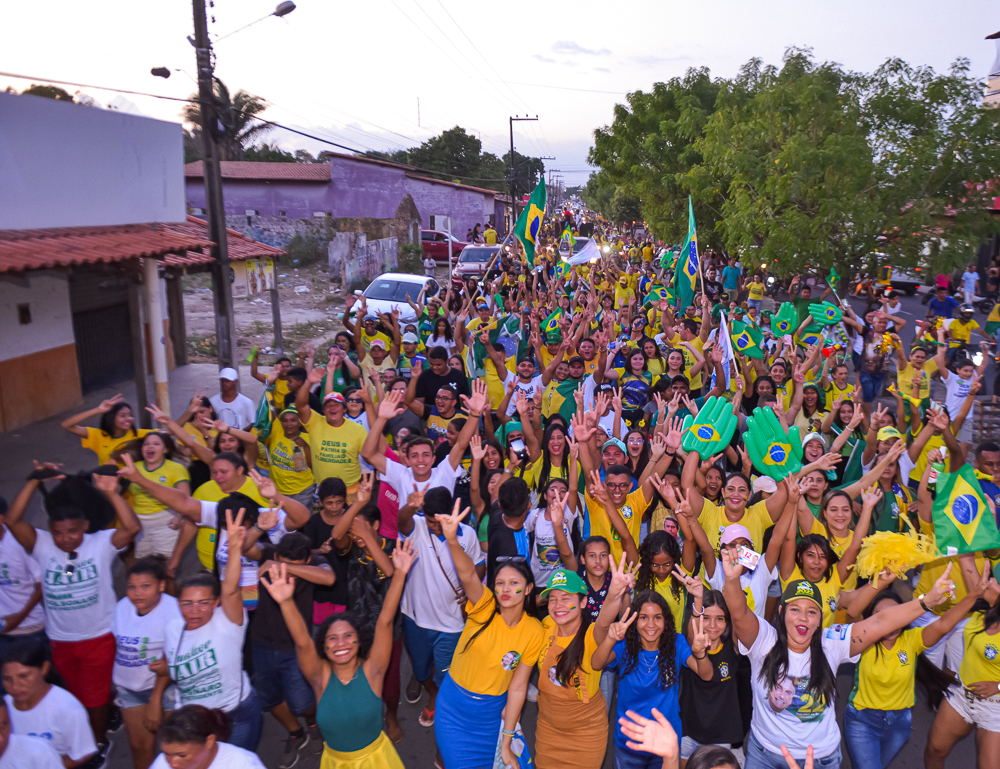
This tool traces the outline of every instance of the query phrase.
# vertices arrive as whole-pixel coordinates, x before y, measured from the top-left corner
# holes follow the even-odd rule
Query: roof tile
[[[297,163],[242,161],[221,161],[220,165],[223,179],[235,180],[282,181],[307,182],[331,182],[331,172],[329,163]],[[185,165],[184,172],[186,178],[203,178],[203,161],[196,161]]]

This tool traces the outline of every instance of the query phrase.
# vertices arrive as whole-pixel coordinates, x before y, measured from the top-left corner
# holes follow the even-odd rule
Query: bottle
[[[937,478],[939,473],[946,473],[946,467],[944,462],[947,458],[947,447],[942,447],[938,450],[942,453],[942,462],[933,462],[931,466],[932,468],[928,480],[928,490],[935,491]]]
[[[299,445],[295,445],[293,449],[293,467],[296,472],[302,472],[306,470],[306,463],[304,453]]]

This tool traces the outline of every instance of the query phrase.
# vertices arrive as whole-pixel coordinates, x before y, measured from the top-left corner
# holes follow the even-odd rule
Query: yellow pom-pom
[[[902,579],[907,571],[919,565],[936,560],[942,556],[938,554],[933,536],[918,533],[911,527],[908,533],[878,532],[865,538],[856,562],[856,570],[859,576],[865,578],[873,578],[882,571],[887,569]]]

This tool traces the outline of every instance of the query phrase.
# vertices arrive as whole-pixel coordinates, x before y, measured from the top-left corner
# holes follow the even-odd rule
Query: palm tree
[[[267,109],[266,100],[240,89],[231,98],[229,90],[223,82],[216,77],[214,84],[216,110],[223,127],[223,135],[218,141],[221,160],[240,160],[245,149],[254,144],[260,136],[270,130],[270,127],[255,120],[256,116]],[[183,109],[182,116],[186,122],[199,131],[201,126],[200,105],[197,100],[199,94],[193,94],[190,103]]]

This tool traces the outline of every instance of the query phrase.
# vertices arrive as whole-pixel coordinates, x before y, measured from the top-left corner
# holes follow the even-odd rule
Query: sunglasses
[[[346,403],[358,404],[363,403],[363,400],[359,398],[348,398],[347,400],[346,398]]]
[[[76,567],[73,561],[77,560],[78,554],[75,550],[68,554],[67,558],[67,562],[64,568],[64,575],[68,577],[73,575],[76,571]]]

